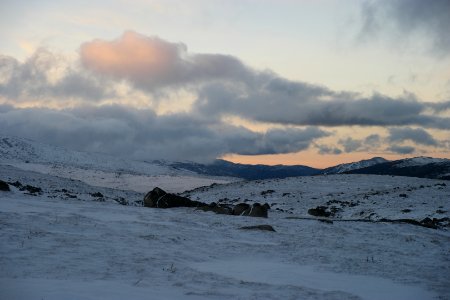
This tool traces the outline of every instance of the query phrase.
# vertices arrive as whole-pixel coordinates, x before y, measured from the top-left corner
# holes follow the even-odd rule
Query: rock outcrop
[[[274,228],[270,225],[257,225],[253,226],[247,226],[241,227],[238,229],[247,230],[256,230],[269,231],[276,232]]]
[[[0,191],[10,191],[9,185],[5,182],[1,180],[0,181]]]
[[[193,201],[188,198],[176,195],[176,194],[167,193],[163,190],[157,187],[150,191],[144,198],[144,207],[161,208],[186,207],[193,207],[208,206],[208,204],[196,201]]]
[[[144,198],[144,206],[154,208],[192,207],[195,207],[199,210],[207,212],[210,211],[219,214],[258,217],[268,217],[268,209],[270,209],[270,205],[266,203],[263,205],[256,203],[252,205],[245,203],[240,203],[233,206],[225,204],[218,204],[214,202],[207,204],[202,202],[190,200],[189,198],[180,196],[175,194],[167,193],[163,190],[157,187],[154,188],[154,189],[146,194]]]

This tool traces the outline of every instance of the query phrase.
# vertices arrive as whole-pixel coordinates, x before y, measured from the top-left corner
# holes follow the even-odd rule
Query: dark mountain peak
[[[417,177],[426,178],[443,179],[450,180],[450,159],[444,159],[420,156],[420,157],[409,158],[386,162],[363,168],[347,171],[344,173],[363,174],[394,175],[399,176]]]
[[[325,174],[336,174],[348,172],[354,170],[368,167],[382,163],[388,162],[389,161],[381,157],[372,157],[374,158],[358,161],[359,162],[346,163],[324,169],[323,172]]]

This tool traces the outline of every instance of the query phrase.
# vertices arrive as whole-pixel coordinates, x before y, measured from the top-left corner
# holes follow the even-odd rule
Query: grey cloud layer
[[[253,86],[243,91],[241,87],[234,89],[228,85],[216,83],[203,87],[200,91],[196,107],[201,114],[210,115],[232,114],[263,122],[286,124],[326,126],[393,126],[416,125],[431,128],[450,129],[450,119],[436,115],[427,114],[428,104],[420,102],[409,96],[396,99],[380,95],[374,95],[369,98],[358,98],[354,95],[349,93],[337,93],[322,87],[314,86],[299,82],[292,82],[279,78],[265,75],[263,80],[259,80],[260,85],[256,88]]]
[[[386,24],[391,25],[400,33],[398,37],[403,37],[419,31],[431,40],[431,47],[436,54],[440,56],[448,56],[450,52],[450,37],[449,33],[450,23],[450,1],[446,0],[433,0],[429,1],[423,0],[379,0],[377,1],[365,1],[362,6],[363,24],[362,35],[375,35],[386,28]]]
[[[63,66],[55,55],[41,48],[23,64],[11,57],[0,56],[0,100],[13,106],[0,106],[0,131],[58,144],[81,150],[106,152],[116,154],[131,154],[137,158],[153,158],[207,160],[230,153],[251,155],[289,153],[305,150],[313,144],[324,154],[359,151],[376,148],[386,140],[375,134],[363,140],[341,139],[337,145],[317,145],[316,140],[332,134],[314,126],[336,127],[341,126],[382,126],[388,128],[402,126],[416,126],[420,129],[392,129],[389,142],[398,143],[403,139],[427,146],[435,146],[439,143],[422,128],[450,129],[450,118],[445,117],[449,107],[448,102],[436,103],[420,102],[412,95],[394,98],[376,94],[365,98],[355,93],[333,91],[323,86],[288,80],[268,71],[260,71],[250,68],[234,57],[217,54],[190,54],[183,44],[171,43],[155,37],[148,37],[129,31],[117,40],[111,41],[96,40],[82,45],[80,52],[83,69],[67,67],[55,83],[49,79],[49,70]],[[143,110],[123,106],[95,106],[98,102],[111,96],[112,86],[125,79],[136,88],[154,97],[157,91],[187,89],[197,95],[190,112],[159,116],[151,109]],[[23,109],[13,108],[16,103],[27,97],[36,98],[40,107],[45,107],[49,97],[59,99],[78,99],[74,109],[59,111],[46,108],[38,109]],[[281,129],[272,129],[263,134],[241,127],[225,124],[222,117],[231,115],[251,120],[281,125]],[[290,125],[311,126],[304,129],[289,127]],[[392,146],[392,151],[401,152],[406,149]]]
[[[388,146],[387,150],[393,152],[393,153],[402,154],[410,154],[414,153],[416,149],[414,147],[410,146],[393,145],[389,147]]]
[[[67,67],[52,53],[42,48],[37,50],[34,54],[23,63],[21,63],[14,58],[0,55],[0,95],[15,101],[20,101],[26,98],[32,98],[36,99],[49,97],[56,98],[76,98],[94,101],[105,97],[109,95],[107,91],[96,78],[93,78],[79,71]],[[49,77],[52,70],[63,74],[56,82],[52,82]],[[59,69],[64,68],[64,70]]]
[[[0,84],[0,94],[16,102],[23,94],[43,98],[47,96],[60,97],[76,97],[93,101],[111,96],[109,86],[115,83],[104,79],[126,80],[145,92],[155,94],[158,90],[188,88],[197,95],[197,100],[193,105],[192,111],[197,114],[214,118],[226,115],[235,115],[252,120],[271,123],[310,126],[419,126],[427,128],[450,129],[450,118],[440,114],[449,107],[447,102],[436,103],[420,102],[412,95],[394,98],[376,94],[366,98],[352,92],[337,92],[322,86],[287,80],[269,71],[258,71],[248,67],[234,57],[215,54],[190,54],[182,44],[171,43],[155,37],[147,37],[131,32],[126,32],[120,39],[111,42],[97,40],[83,45],[80,52],[84,66],[90,70],[92,74],[71,69],[56,83],[51,83],[47,78],[46,65],[57,59],[47,52],[40,50],[23,64],[11,58],[4,57],[0,59],[0,73],[4,79]]]
[[[400,142],[409,140],[414,142],[418,144],[430,146],[438,146],[438,141],[431,136],[428,132],[420,128],[415,129],[411,128],[391,128],[389,131],[390,134],[388,138],[390,142]]]
[[[187,159],[201,161],[207,161],[229,153],[253,155],[262,154],[272,154],[296,152],[308,148],[314,140],[329,135],[325,131],[312,127],[301,129],[288,128],[284,129],[274,129],[264,133],[253,132],[245,128],[197,119],[185,114],[178,114],[163,116],[157,116],[152,110],[138,110],[121,106],[79,107],[75,109],[60,111],[45,109],[16,109],[11,106],[2,105],[0,109],[0,132],[4,134],[15,135],[85,151],[92,151],[129,156],[140,159],[148,159],[161,158],[174,160],[181,159]]]

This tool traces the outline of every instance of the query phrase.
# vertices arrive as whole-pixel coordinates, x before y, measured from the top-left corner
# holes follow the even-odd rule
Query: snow
[[[348,172],[348,171],[369,167],[378,164],[388,162],[387,160],[381,157],[374,157],[374,158],[366,160],[362,160],[358,162],[355,162],[337,165],[337,166],[327,169],[326,174],[332,174]]]
[[[242,201],[263,203],[267,202],[272,205],[272,214],[277,213],[276,208],[286,211],[293,217],[311,217],[308,213],[308,209],[320,206],[334,207],[338,210],[333,218],[348,220],[378,220],[383,218],[394,219],[401,219],[405,218],[421,220],[427,217],[434,218],[448,217],[450,209],[450,186],[449,181],[418,178],[371,175],[340,175],[333,175],[239,182],[211,187],[206,187],[184,193],[193,199],[205,202],[217,201],[219,199],[225,199]],[[437,213],[438,210],[446,211],[446,214]],[[271,189],[272,193],[262,193]]]
[[[255,281],[267,284],[273,284],[299,286],[304,286],[311,289],[316,289],[328,291],[344,291],[368,300],[391,299],[400,300],[429,299],[433,297],[433,294],[417,287],[407,286],[396,283],[392,281],[376,277],[327,272],[311,266],[296,265],[279,262],[270,262],[253,260],[250,258],[247,260],[235,260],[200,263],[194,264],[195,268],[202,271],[217,273],[224,276],[237,278],[246,281]]]
[[[94,186],[104,187],[141,192],[148,192],[150,186],[158,186],[172,193],[178,193],[198,187],[207,186],[216,183],[222,184],[238,180],[234,178],[205,177],[195,174],[191,174],[180,171],[180,174],[173,173],[169,175],[161,174],[154,175],[138,174],[130,174],[123,171],[116,172],[110,171],[105,171],[93,169],[86,169],[72,166],[29,163],[11,163],[16,167],[25,170],[66,178],[78,180]]]
[[[405,224],[354,222],[336,222],[330,224],[309,220],[286,218],[295,214],[271,211],[268,219],[221,215],[199,211],[191,208],[159,209],[118,205],[115,201],[96,202],[88,195],[93,191],[101,191],[107,200],[122,196],[132,201],[144,195],[136,192],[88,186],[82,182],[10,168],[0,170],[0,178],[20,179],[23,184],[33,184],[43,189],[42,195],[32,196],[15,189],[0,195],[0,299],[146,299],[150,297],[160,299],[422,299],[449,299],[448,275],[450,271],[450,232]],[[389,188],[424,185],[428,195],[436,198],[426,205],[415,197],[395,199],[399,202],[411,200],[414,205],[414,215],[419,218],[428,214],[437,205],[448,211],[449,188],[434,185],[443,181],[384,176],[338,175],[236,183],[205,188],[190,193],[202,199],[217,200],[220,195],[255,195],[254,199],[280,203],[289,202],[300,213],[312,205],[319,205],[328,191],[341,191],[350,186],[345,199],[359,196],[357,187],[366,191]],[[278,232],[246,231],[239,227],[270,223]],[[297,198],[282,198],[281,186],[289,187],[292,194],[302,196],[305,202],[297,202]],[[54,191],[63,187],[70,190],[79,198],[66,198]],[[262,197],[260,191],[273,187],[275,192]],[[324,188],[316,199],[305,199]],[[388,207],[378,210],[377,214],[389,213]],[[392,206],[391,210],[404,206]]]
[[[427,157],[416,157],[414,158],[401,160],[400,163],[395,165],[395,166],[399,168],[417,166],[435,163],[449,163],[449,159],[443,159]]]
[[[447,227],[436,230],[415,225],[373,222],[384,218],[399,219],[448,218],[450,209],[450,184],[446,181],[416,178],[369,175],[338,175],[237,182],[232,178],[208,178],[188,171],[171,168],[163,163],[130,161],[97,154],[76,152],[13,138],[0,138],[0,180],[41,187],[42,191],[33,195],[11,185],[11,192],[0,192],[0,299],[281,299],[450,299],[450,232]],[[170,192],[182,192],[191,199],[206,202],[268,202],[272,206],[267,219],[239,216],[219,215],[190,208],[156,209],[141,207],[144,194],[158,185]],[[331,223],[320,222],[320,218],[310,216],[307,210],[321,205],[336,209]],[[272,225],[277,232],[241,230],[241,226]]]
[[[83,181],[89,185],[141,192],[147,192],[149,186],[159,186],[169,192],[176,193],[202,186],[210,185],[214,183],[226,183],[235,181],[239,179],[224,177],[207,177],[187,170],[173,168],[167,163],[161,161],[155,162],[138,161],[97,153],[89,153],[70,150],[59,147],[44,144],[21,138],[0,136],[0,165],[10,165],[20,169],[65,178]]]
[[[114,282],[103,280],[84,281],[70,280],[28,279],[13,280],[9,279],[0,279],[0,286],[2,289],[2,299],[17,300],[23,299],[70,300],[87,300],[108,299],[112,300],[135,299],[149,299],[150,294],[152,299],[180,299],[184,294],[175,291],[154,289],[150,290],[121,283],[120,281]],[[41,298],[35,298],[37,294]]]

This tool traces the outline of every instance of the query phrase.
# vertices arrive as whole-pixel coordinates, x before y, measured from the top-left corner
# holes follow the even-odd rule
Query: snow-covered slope
[[[439,218],[450,217],[450,184],[444,181],[416,178],[383,176],[375,175],[350,175],[341,174],[332,175],[240,182],[195,189],[184,193],[193,199],[205,202],[218,201],[225,203],[241,201],[251,203],[256,202],[263,203],[268,202],[272,207],[271,213],[280,214],[288,214],[293,217],[311,217],[307,210],[320,206],[326,207],[332,214],[331,218],[338,220],[369,220],[374,221],[382,219],[412,219],[420,221],[425,218]]]
[[[340,164],[336,166],[328,168],[324,170],[323,169],[323,174],[337,174],[346,172],[371,166],[378,164],[387,162],[387,160],[381,157],[374,157],[372,158],[367,160],[363,160],[356,162],[348,163],[344,164]]]
[[[93,187],[81,182],[22,170],[12,167],[0,168],[0,179],[40,187],[43,192],[33,195],[11,186],[12,192],[0,192],[0,299],[268,299],[449,299],[448,275],[450,270],[450,232],[445,228],[437,230],[414,225],[382,222],[364,222],[360,219],[402,218],[448,217],[450,209],[450,187],[442,181],[414,178],[366,175],[335,175],[233,183],[197,189],[188,193],[192,198],[207,202],[228,201],[268,202],[272,204],[268,219],[214,214],[189,208],[159,209],[119,205],[121,197],[131,204],[143,198],[143,193]],[[319,222],[319,218],[309,216],[306,210],[319,205],[338,208],[332,222]],[[271,224],[277,232],[241,230],[242,226]],[[104,202],[98,200],[96,192],[103,193]]]
[[[207,176],[201,175],[191,171],[172,167],[167,163],[160,161],[149,162],[132,160],[98,153],[90,153],[74,151],[21,138],[13,137],[0,137],[0,165],[11,165],[21,169],[66,178],[80,180],[91,185],[144,192],[148,191],[150,186],[160,186],[171,192],[180,192],[197,187],[218,183],[225,183],[238,180],[235,178]]]
[[[404,176],[428,178],[445,179],[450,179],[450,159],[441,159],[426,157],[417,157],[415,158],[403,159],[394,161],[390,161],[373,165],[371,166],[349,171],[346,173],[365,174],[372,174],[389,175]]]
[[[417,157],[408,159],[404,159],[396,161],[395,167],[398,168],[410,167],[415,166],[423,166],[429,164],[448,164],[450,161],[447,159],[442,159],[429,157],[425,157],[421,156],[423,157]]]
[[[87,169],[92,169],[104,171],[121,171],[129,173],[148,174],[146,175],[164,174],[168,175],[181,172],[161,163],[136,161],[98,153],[91,153],[75,151],[26,139],[15,137],[0,137],[0,162],[6,163],[15,162],[23,162],[39,164],[45,164],[69,166]]]

